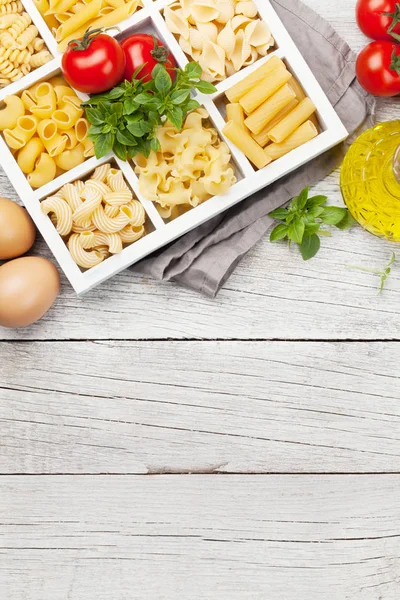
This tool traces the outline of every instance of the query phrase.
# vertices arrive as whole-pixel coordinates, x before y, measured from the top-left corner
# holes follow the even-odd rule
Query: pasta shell
[[[251,48],[251,53],[247,60],[246,60],[243,64],[244,67],[249,66],[255,62],[259,57],[259,55],[256,49],[255,48]]]
[[[219,15],[219,11],[216,7],[215,3],[210,0],[198,0],[193,3],[191,12],[192,16],[196,22],[203,23],[207,23],[212,21],[216,19]]]
[[[236,7],[236,13],[237,15],[241,14],[245,16],[250,18],[254,18],[258,13],[258,11],[257,7],[252,0],[246,0],[248,1],[243,1],[237,2]]]
[[[218,29],[217,24],[209,22],[211,23],[198,23],[197,26],[198,31],[199,31],[203,38],[203,44],[205,40],[208,40],[215,43],[216,43],[219,30]]]
[[[215,21],[224,24],[234,17],[235,13],[235,9],[232,2],[229,0],[219,0],[217,3],[217,9],[219,10],[219,14]]]
[[[184,38],[181,36],[179,39],[179,44],[184,52],[188,55],[190,56],[196,61],[200,58],[201,52],[201,50],[196,50],[198,49],[193,48],[189,41]]]
[[[262,56],[266,56],[268,52],[269,49],[274,46],[275,43],[274,38],[271,37],[271,41],[266,44],[259,46],[256,47],[256,49],[259,55]]]
[[[170,31],[175,34],[179,34],[181,36],[186,40],[190,39],[189,38],[189,26],[187,20],[183,15],[181,11],[173,11],[170,7],[166,6],[164,11],[164,15],[166,23]]]
[[[246,38],[243,30],[239,30],[236,36],[235,43],[235,47],[231,56],[231,60],[236,70],[239,71],[244,65],[248,59],[251,55],[251,48]]]
[[[181,7],[184,17],[188,19],[191,15],[192,9],[192,7],[194,0],[180,0],[177,4]]]
[[[200,65],[205,72],[214,73],[221,76],[225,76],[225,51],[221,47],[214,43],[209,41],[204,42],[204,48],[201,56],[199,60]]]
[[[245,35],[250,45],[255,47],[264,45],[268,43],[271,39],[272,35],[270,30],[267,24],[259,19],[257,19],[248,24],[245,28]]]
[[[230,60],[227,60],[225,64],[226,68],[226,74],[228,78],[236,73],[236,70],[233,64]]]
[[[236,15],[232,20],[232,29],[236,32],[240,29],[244,29],[248,24],[252,22],[252,19],[249,18],[243,15]]]
[[[230,59],[234,50],[235,44],[236,36],[232,28],[231,20],[228,22],[218,35],[217,39],[217,43],[225,52],[226,56]]]
[[[193,48],[197,50],[203,50],[204,38],[203,36],[198,29],[194,28],[190,28],[189,33],[189,41],[192,47]]]

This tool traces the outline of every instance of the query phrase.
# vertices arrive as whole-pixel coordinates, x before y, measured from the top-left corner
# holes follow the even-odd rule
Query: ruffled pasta
[[[65,185],[55,194],[41,203],[43,212],[48,215],[56,229],[66,242],[71,255],[76,264],[84,269],[92,268],[110,256],[122,251],[123,247],[136,241],[145,235],[145,227],[146,215],[142,204],[134,198],[131,190],[125,181],[122,172],[114,168],[109,164],[103,164],[96,168],[91,177],[86,181],[79,180]]]
[[[183,51],[202,66],[204,79],[211,82],[221,81],[253,63],[259,58],[266,55],[268,51],[275,43],[268,25],[259,19],[257,8],[253,0],[177,0],[164,9],[164,17],[167,25],[171,32],[175,34]]]
[[[143,196],[156,203],[161,216],[168,219],[178,216],[192,207],[196,207],[213,196],[225,194],[236,181],[234,171],[230,162],[231,156],[227,145],[219,139],[217,131],[202,121],[208,118],[208,113],[203,109],[199,109],[189,114],[180,133],[167,122],[157,133],[162,148],[158,153],[152,152],[147,160],[143,155],[135,158],[136,167],[135,171],[139,178],[140,188]]]

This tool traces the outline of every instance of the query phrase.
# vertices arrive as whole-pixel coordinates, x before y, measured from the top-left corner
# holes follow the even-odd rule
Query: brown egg
[[[5,198],[0,198],[0,260],[5,260],[18,257],[27,252],[31,247],[35,240],[36,230],[33,222],[26,210],[14,202]]]
[[[22,257],[6,263],[0,267],[0,326],[12,328],[25,327],[39,320],[51,307],[59,291],[59,275],[55,266],[46,259],[38,257]]]

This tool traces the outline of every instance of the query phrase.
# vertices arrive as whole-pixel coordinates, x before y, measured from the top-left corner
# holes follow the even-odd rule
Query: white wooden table
[[[357,228],[325,240],[317,258],[304,264],[296,252],[263,240],[245,259],[214,302],[174,285],[149,281],[126,272],[79,300],[64,280],[59,300],[44,320],[28,330],[0,332],[0,598],[6,600],[396,600],[400,595],[400,267],[396,265],[382,297],[376,295],[379,282],[375,276],[347,269],[346,264],[382,267],[391,256],[390,246]],[[356,50],[365,42],[354,23],[354,0],[306,0],[330,21]],[[316,187],[334,202],[340,202],[337,172]],[[378,106],[381,120],[399,117],[397,101],[385,101]],[[16,198],[2,172],[0,194]],[[40,240],[36,252],[49,255]]]

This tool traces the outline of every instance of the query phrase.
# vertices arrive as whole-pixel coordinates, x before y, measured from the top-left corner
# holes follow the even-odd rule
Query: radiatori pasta
[[[46,22],[59,44],[58,48],[61,52],[65,51],[68,44],[72,39],[81,38],[89,26],[93,29],[110,27],[119,23],[134,13],[142,4],[142,0],[33,0],[36,6]]]
[[[57,76],[46,82],[39,82],[23,92],[20,97],[15,95],[5,96],[3,109],[0,106],[0,129],[6,142],[14,153],[18,164],[33,188],[38,188],[50,182],[58,175],[72,169],[94,155],[93,143],[87,139],[89,125],[80,106],[81,100],[62,78]]]
[[[155,203],[161,216],[166,219],[172,219],[207,200],[213,196],[225,194],[236,181],[235,175],[228,146],[220,140],[217,131],[208,124],[208,112],[201,108],[188,115],[181,132],[176,129],[168,122],[157,131],[161,147],[160,152],[152,152],[148,159],[140,155],[135,158],[135,171],[139,178],[140,189],[143,196]]]
[[[39,32],[27,12],[25,12],[21,2],[12,2],[2,1],[0,4],[0,88],[20,79],[32,70],[37,68],[48,62],[52,58],[43,41],[39,36]]]
[[[112,255],[122,251],[123,247],[136,241],[145,235],[145,227],[146,215],[142,204],[134,198],[131,190],[126,183],[120,170],[112,168],[110,164],[103,164],[95,169],[91,177],[85,181],[80,180],[64,185],[58,192],[41,203],[42,211],[50,217],[57,231],[64,238],[74,262],[83,269],[89,269],[99,264]],[[115,209],[116,213],[109,214],[108,208]]]
[[[270,49],[275,43],[268,25],[259,19],[257,8],[252,0],[178,0],[164,8],[164,17],[167,25],[171,32],[177,36],[179,43],[184,52],[200,64],[203,70],[203,79],[213,82],[221,81],[253,63],[259,58],[266,55]]]

